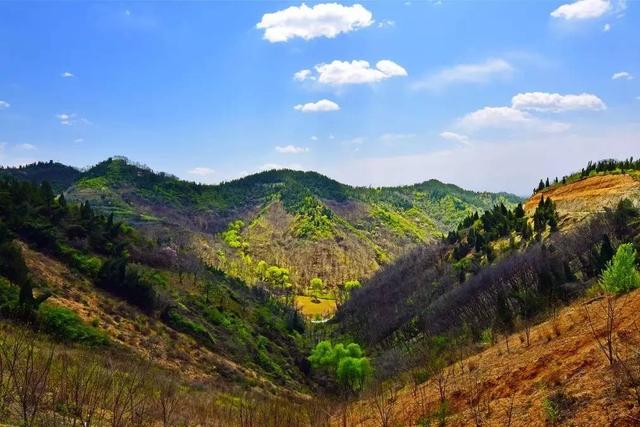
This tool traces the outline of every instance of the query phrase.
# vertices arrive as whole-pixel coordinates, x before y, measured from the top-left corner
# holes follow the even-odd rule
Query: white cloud
[[[387,143],[396,142],[404,140],[412,139],[416,137],[416,135],[412,133],[386,133],[384,134],[383,134],[379,137],[380,141]]]
[[[74,118],[75,119],[76,115],[72,113],[59,113],[61,114],[56,114],[56,118],[57,118],[61,125],[70,126],[73,122]]]
[[[338,104],[332,101],[325,99],[323,99],[316,102],[312,102],[304,104],[299,104],[292,107],[297,111],[306,112],[327,112],[341,110]]]
[[[327,165],[322,171],[340,181],[354,185],[404,185],[433,178],[454,183],[468,189],[483,191],[508,191],[523,195],[529,195],[541,176],[561,176],[580,169],[590,160],[608,158],[626,158],[637,155],[637,137],[639,128],[622,129],[617,127],[608,129],[585,129],[579,134],[548,135],[545,139],[534,135],[516,139],[510,138],[493,141],[476,141],[471,145],[452,145],[442,150],[404,155],[340,159]]]
[[[513,66],[508,62],[502,59],[496,58],[490,58],[483,62],[471,64],[462,64],[444,69],[417,82],[413,86],[414,89],[438,90],[453,84],[471,84],[485,83],[496,78],[503,78],[511,75],[514,70]]]
[[[0,100],[0,109],[5,109],[10,107],[10,104],[8,102]]]
[[[72,120],[75,116],[75,114],[61,113],[56,115],[56,118],[59,120],[60,124],[66,125],[70,125],[72,124]]]
[[[317,141],[318,139],[318,137],[314,135],[315,136],[311,136],[310,139],[313,141]]]
[[[331,85],[363,84],[368,83],[374,83],[394,77],[407,76],[407,71],[400,65],[392,61],[384,59],[377,62],[375,68],[371,68],[370,63],[364,60],[343,61],[337,60],[327,64],[325,63],[314,66],[317,76],[305,74],[305,78],[315,78],[319,83]],[[308,70],[301,70],[297,74]]]
[[[439,134],[439,135],[442,139],[463,144],[470,144],[468,136],[461,134],[449,131],[444,131]]]
[[[567,95],[563,95],[556,93],[533,92],[523,93],[515,95],[512,99],[512,108],[519,110],[524,110],[554,112],[558,112],[582,110],[605,110],[607,105],[598,97],[592,94],[583,93],[575,95],[571,94]]]
[[[80,117],[75,113],[60,113],[55,116],[61,125],[70,126],[78,124],[90,124],[90,121],[84,118]]]
[[[210,176],[214,174],[215,174],[215,170],[212,169],[207,167],[196,167],[188,171],[189,174],[194,175],[205,177],[206,176]]]
[[[481,109],[465,115],[458,123],[461,127],[470,130],[477,130],[486,128],[505,129],[523,129],[531,131],[548,132],[561,132],[568,129],[569,125],[565,123],[547,121],[539,119],[527,112],[510,107],[485,107]]]
[[[255,28],[264,30],[263,38],[273,43],[278,42],[285,42],[293,38],[299,37],[305,40],[321,37],[333,38],[342,33],[346,33],[370,26],[374,22],[372,13],[361,5],[346,6],[336,3],[325,3],[309,7],[303,3],[300,7],[294,6],[272,13],[265,14]]]
[[[61,74],[61,77],[66,78],[76,77],[75,76],[73,73],[66,71]]]
[[[308,69],[304,69],[294,73],[294,80],[299,81],[304,81],[308,79],[313,80],[316,78],[312,75],[312,71]]]
[[[612,79],[614,80],[623,79],[628,80],[632,80],[634,77],[630,73],[625,71],[620,71],[622,72],[617,72],[612,75]]]
[[[30,151],[36,150],[37,148],[36,146],[28,143],[22,143],[24,144],[19,144],[14,147],[19,150]]]
[[[378,23],[378,28],[390,28],[395,27],[395,21],[391,20],[383,20]]]
[[[604,24],[603,29],[604,32],[609,32],[611,28],[611,25],[609,23],[605,23],[607,24]]]
[[[304,153],[309,151],[309,148],[305,147],[300,147],[292,145],[288,145],[284,146],[276,146],[275,149],[278,152],[284,154],[297,154]]]
[[[80,143],[84,142],[84,139],[82,138],[78,138],[74,139],[75,144],[76,143]]]
[[[561,18],[567,20],[574,20],[591,19],[600,17],[611,10],[611,4],[609,0],[579,0],[572,3],[562,5],[550,13],[553,18]]]

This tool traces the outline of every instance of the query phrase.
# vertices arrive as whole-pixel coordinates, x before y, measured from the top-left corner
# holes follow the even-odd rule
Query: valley
[[[310,172],[271,171],[214,186],[186,182],[119,158],[113,158],[83,172],[50,162],[0,171],[0,266],[1,360],[14,368],[0,372],[0,391],[38,386],[38,402],[0,394],[0,411],[12,420],[34,423],[46,420],[59,426],[95,417],[94,425],[136,425],[141,424],[233,426],[522,425],[528,424],[633,425],[636,416],[638,330],[634,321],[640,283],[636,258],[624,264],[622,250],[638,244],[640,233],[638,163],[605,161],[537,189],[527,201],[507,194],[475,193],[433,180],[411,186],[369,189],[347,186]],[[41,385],[17,382],[18,369],[31,357],[48,382]],[[602,284],[619,256],[624,275],[610,273],[614,284],[630,276],[628,288],[607,288]],[[74,393],[56,395],[55,390],[77,390],[85,383],[100,401],[74,400]],[[18,410],[22,404],[34,410],[33,419]],[[607,307],[615,307],[615,319],[607,318]],[[606,357],[607,336],[615,350]],[[69,382],[67,372],[74,372],[79,382]],[[73,404],[77,411],[59,410]]]

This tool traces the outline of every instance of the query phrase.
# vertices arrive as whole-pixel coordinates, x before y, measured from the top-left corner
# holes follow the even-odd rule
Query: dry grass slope
[[[617,370],[610,367],[588,326],[588,317],[594,321],[595,331],[602,331],[605,319],[600,317],[602,299],[580,300],[561,311],[558,316],[536,326],[532,331],[532,341],[530,347],[523,346],[524,338],[518,334],[510,336],[510,353],[502,341],[448,369],[448,398],[450,402],[450,413],[446,425],[455,426],[477,425],[500,426],[528,426],[561,425],[588,426],[630,426],[640,424],[640,403],[635,397],[636,388]],[[405,386],[388,405],[392,407],[393,421],[390,425],[421,425],[419,420],[427,413],[436,413],[439,401],[437,384],[431,380],[416,386]],[[640,290],[618,298],[619,322],[615,334],[618,351],[621,357],[637,370],[640,339],[640,327],[637,323],[637,314],[640,310]],[[376,399],[371,397],[355,404],[349,416],[349,426],[381,426],[376,408]],[[563,402],[554,421],[549,421],[549,410],[544,407],[550,396],[561,396]],[[336,418],[333,425],[340,425],[342,420]]]

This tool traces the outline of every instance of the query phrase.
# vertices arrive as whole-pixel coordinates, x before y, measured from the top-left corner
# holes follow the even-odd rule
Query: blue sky
[[[476,190],[504,190],[526,195],[542,175],[556,176],[578,169],[590,158],[640,156],[640,3],[615,0],[503,1],[426,1],[422,2],[304,3],[290,2],[2,2],[0,6],[0,164],[9,165],[52,159],[77,166],[88,166],[118,153],[189,180],[214,183],[272,167],[289,167],[322,172],[341,181],[359,185],[396,185],[436,178]]]

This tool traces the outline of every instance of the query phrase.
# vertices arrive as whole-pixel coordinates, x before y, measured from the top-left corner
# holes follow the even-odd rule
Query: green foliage
[[[602,275],[600,282],[600,286],[606,293],[619,294],[625,293],[640,287],[640,273],[637,268],[637,253],[631,243],[626,243],[620,245],[612,259],[608,262],[605,270]]]
[[[61,341],[76,342],[88,345],[104,345],[108,343],[108,336],[103,332],[99,331],[94,327],[84,323],[75,312],[65,308],[45,304],[41,305],[37,313],[37,319],[41,329],[46,333]]]
[[[124,298],[131,303],[150,313],[159,308],[160,299],[158,289],[166,286],[166,278],[158,271],[134,264],[129,264],[125,257],[111,259],[104,263],[98,274],[96,283],[100,286]]]
[[[426,241],[426,230],[411,220],[407,218],[400,212],[395,210],[391,207],[383,204],[374,204],[374,205],[371,211],[372,216],[379,219],[386,226],[395,233],[401,236],[407,236],[417,241],[422,242]]]
[[[228,226],[227,230],[221,233],[224,241],[229,247],[237,249],[243,248],[243,241],[240,233],[245,223],[241,220],[236,220],[231,222]]]
[[[215,341],[211,335],[205,327],[199,323],[188,318],[180,313],[177,309],[169,308],[163,315],[163,320],[174,329],[188,334],[195,338],[200,342],[206,345],[211,345],[215,343]]]
[[[482,331],[481,336],[481,342],[486,345],[490,345],[494,343],[494,336],[493,331],[491,328],[487,328]]]
[[[332,222],[333,212],[313,197],[307,195],[302,203],[297,209],[297,213],[293,227],[293,232],[296,237],[314,240],[318,240],[330,237],[333,233],[334,228]]]
[[[290,280],[290,273],[288,269],[283,267],[273,266],[269,266],[266,270],[264,274],[264,281],[271,286],[276,289],[286,290],[292,287]]]
[[[311,353],[308,359],[314,369],[324,369],[335,375],[337,382],[347,389],[356,392],[362,390],[367,379],[372,375],[373,371],[370,362],[358,344],[352,342],[347,344],[339,343],[334,346],[330,341],[326,340],[318,343]]]
[[[547,225],[548,225],[552,231],[557,231],[558,221],[559,221],[554,202],[549,198],[545,199],[542,195],[533,217],[534,225],[534,230],[539,233],[545,232]]]

